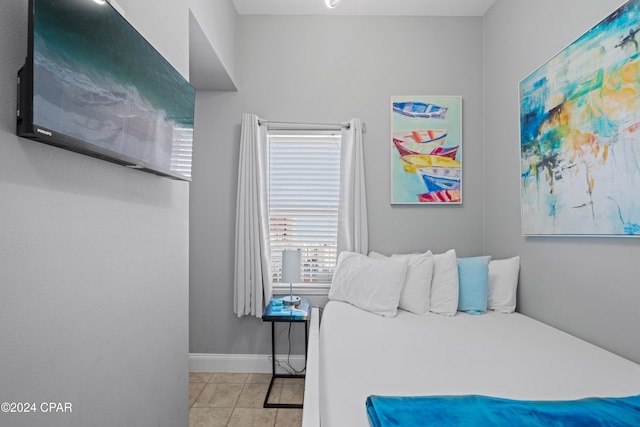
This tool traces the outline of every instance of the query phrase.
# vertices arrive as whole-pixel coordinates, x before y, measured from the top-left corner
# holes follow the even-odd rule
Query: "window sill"
[[[329,284],[298,284],[300,285],[293,284],[293,294],[301,296],[327,296],[329,292],[331,285]],[[272,289],[274,295],[288,295],[290,291],[290,287],[288,285],[278,284],[274,284]]]

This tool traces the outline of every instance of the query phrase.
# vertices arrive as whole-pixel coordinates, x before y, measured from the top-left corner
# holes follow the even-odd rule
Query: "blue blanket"
[[[531,401],[513,400],[476,395],[460,396],[440,396],[390,397],[372,395],[367,398],[366,405],[371,426],[380,427],[401,426],[405,427],[434,426],[450,427],[459,426],[489,426],[493,427],[534,426],[575,426],[640,427],[640,395],[620,398],[592,398],[568,401]]]

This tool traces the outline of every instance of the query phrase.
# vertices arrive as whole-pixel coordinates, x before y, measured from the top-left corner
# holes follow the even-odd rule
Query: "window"
[[[273,283],[281,283],[282,251],[286,249],[300,249],[302,261],[301,277],[304,284],[330,284],[336,263],[339,196],[340,190],[340,167],[341,131],[296,131],[267,130],[268,145],[267,164],[268,184],[269,224],[271,252],[271,271]]]

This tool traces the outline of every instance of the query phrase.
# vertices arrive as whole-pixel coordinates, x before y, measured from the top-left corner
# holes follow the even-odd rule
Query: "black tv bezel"
[[[33,123],[34,62],[34,0],[28,0],[28,42],[27,53],[24,66],[17,72],[17,109],[16,134],[21,137],[61,148],[142,171],[177,180],[191,182],[191,176],[180,174],[123,154],[118,152],[106,149],[97,145]],[[134,28],[124,16],[120,15],[125,22],[163,59],[168,62],[147,39]],[[110,3],[106,2],[113,12],[120,14]]]

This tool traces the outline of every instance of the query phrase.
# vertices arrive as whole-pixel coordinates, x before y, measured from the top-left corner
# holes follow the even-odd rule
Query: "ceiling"
[[[238,13],[242,15],[368,15],[391,16],[483,16],[496,0],[343,0],[335,9],[330,9],[325,6],[324,0],[232,0]]]

